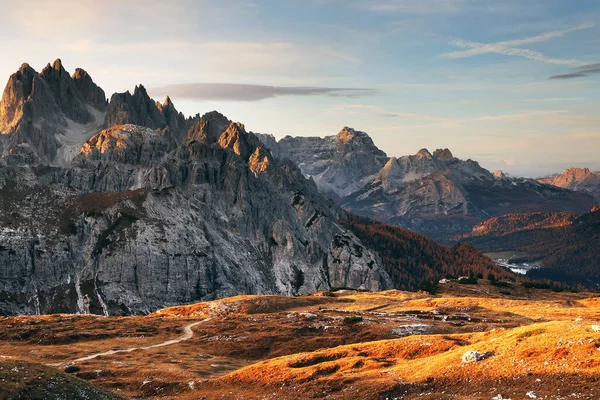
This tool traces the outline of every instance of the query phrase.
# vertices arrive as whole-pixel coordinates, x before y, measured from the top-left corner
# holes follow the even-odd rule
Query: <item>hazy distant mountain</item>
[[[538,179],[539,182],[584,193],[590,194],[600,201],[600,171],[591,171],[587,168],[569,168],[562,173]]]
[[[448,149],[438,149],[432,155],[426,148],[411,156],[388,158],[375,145],[366,133],[345,128],[338,135],[324,138],[302,137],[287,137],[277,142],[272,136],[262,135],[261,139],[276,157],[289,159],[296,163],[305,175],[313,179],[321,191],[337,201],[342,207],[357,214],[402,227],[409,228],[437,239],[449,238],[455,234],[469,232],[474,225],[491,217],[518,212],[564,212],[585,213],[596,203],[591,196],[539,183],[532,179],[512,178],[500,172],[493,174],[483,168],[475,161],[456,159]]]
[[[336,135],[323,138],[315,137],[286,137],[277,142],[272,135],[258,135],[266,146],[270,149],[274,156],[280,158],[287,158],[300,167],[305,176],[312,178],[322,192],[334,199],[342,198],[361,188],[378,173],[388,160],[387,155],[375,146],[372,140],[366,133],[346,127]]]

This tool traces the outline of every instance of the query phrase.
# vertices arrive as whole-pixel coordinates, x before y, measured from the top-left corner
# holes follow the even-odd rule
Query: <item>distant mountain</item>
[[[596,200],[600,201],[600,171],[591,171],[587,168],[572,168],[565,170],[562,174],[558,174],[538,179],[539,182],[588,194],[594,196]]]
[[[312,178],[323,193],[336,200],[344,197],[360,189],[379,172],[388,160],[387,155],[375,146],[372,140],[366,133],[345,127],[336,135],[323,138],[315,137],[286,137],[277,142],[272,135],[257,135],[276,158],[285,158],[290,160],[300,167],[305,176]]]
[[[542,184],[531,179],[517,178],[509,178],[502,174],[494,175],[472,160],[463,161],[453,156],[449,149],[437,150],[432,154],[424,148],[415,155],[391,159],[375,178],[359,191],[352,194],[341,201],[342,207],[357,214],[372,217],[378,220],[412,229],[438,239],[448,238],[452,234],[470,231],[475,224],[491,217],[514,213],[537,212],[565,212],[583,213],[590,209],[595,203],[594,199],[586,195]]]
[[[344,128],[338,135],[324,138],[302,137],[286,137],[278,142],[271,136],[263,135],[259,136],[276,158],[289,159],[298,165],[304,175],[313,179],[321,192],[327,195],[348,211],[383,222],[414,230],[436,239],[448,239],[457,234],[469,232],[476,224],[494,216],[515,213],[538,212],[562,212],[585,213],[596,203],[591,196],[544,184],[531,179],[509,177],[499,171],[494,174],[483,168],[475,160],[459,160],[447,149],[438,149],[432,155],[426,148],[414,155],[388,159],[375,145],[366,133]]]
[[[508,215],[491,219],[480,224],[473,229],[472,233],[461,238],[461,240],[471,244],[484,251],[493,252],[521,252],[525,254],[519,258],[529,262],[541,261],[542,268],[529,271],[527,275],[536,278],[543,278],[561,281],[582,283],[594,287],[600,284],[600,255],[598,245],[600,241],[600,207],[596,206],[591,212],[580,215],[564,213],[541,213]]]

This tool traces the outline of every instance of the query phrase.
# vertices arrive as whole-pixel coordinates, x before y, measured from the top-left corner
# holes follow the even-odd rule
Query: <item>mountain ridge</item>
[[[258,135],[276,158],[288,158],[295,162],[306,176],[314,180],[320,190],[334,200],[343,208],[359,215],[413,230],[439,240],[449,241],[453,235],[468,233],[478,223],[495,216],[519,212],[572,212],[580,214],[588,211],[596,202],[587,194],[575,192],[525,178],[513,178],[498,172],[494,174],[482,167],[475,160],[461,160],[455,157],[449,149],[436,149],[433,153],[423,148],[414,155],[398,157],[389,157],[379,150],[367,134],[347,127],[337,135],[323,138],[305,137],[286,137],[278,141],[271,135]],[[342,144],[346,131],[360,137],[355,146],[346,146]],[[366,160],[362,169],[357,169],[348,160]],[[326,180],[328,172],[332,172],[332,178]]]

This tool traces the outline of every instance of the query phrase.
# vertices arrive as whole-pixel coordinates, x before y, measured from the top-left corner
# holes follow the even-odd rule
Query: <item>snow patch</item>
[[[71,120],[67,119],[67,127],[65,131],[57,133],[56,137],[61,144],[53,163],[59,166],[66,167],[70,166],[72,160],[78,153],[83,144],[95,134],[99,132],[104,124],[105,116],[106,113],[98,110],[88,105],[87,108],[96,120],[87,124],[83,124],[77,123]]]

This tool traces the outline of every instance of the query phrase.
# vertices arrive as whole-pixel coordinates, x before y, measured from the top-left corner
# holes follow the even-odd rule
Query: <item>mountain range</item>
[[[508,177],[500,172],[494,174],[483,168],[475,160],[461,160],[453,156],[449,149],[439,149],[431,153],[426,149],[421,149],[416,155],[389,158],[375,146],[366,133],[344,128],[338,135],[323,138],[305,137],[285,137],[278,142],[271,135],[259,135],[265,146],[271,150],[274,157],[287,158],[296,163],[306,177],[312,178],[321,191],[334,199],[343,208],[356,214],[416,231],[436,239],[449,241],[454,235],[470,232],[475,225],[493,217],[514,213],[545,212],[569,212],[581,214],[587,212],[596,204],[596,200],[589,194],[558,187],[549,182],[540,182],[533,179]]]
[[[364,229],[345,222],[352,217],[319,191],[314,179],[307,179],[301,168],[282,154],[268,149],[260,138],[216,111],[185,118],[168,97],[161,104],[151,99],[143,86],[137,86],[133,92],[115,93],[107,102],[103,91],[82,68],[70,76],[59,59],[39,73],[25,63],[8,81],[0,105],[0,141],[3,150],[0,160],[0,314],[87,313],[110,315],[148,313],[160,307],[242,294],[300,294],[340,287],[381,290],[401,287],[416,290],[419,281],[400,281],[413,264],[384,262],[384,249],[377,242],[366,244],[356,234],[364,235]],[[394,239],[415,247],[409,250],[418,255],[416,277],[434,281],[446,274],[447,265],[460,265],[459,274],[475,274],[474,268],[499,273],[503,272],[475,250],[449,250],[420,235],[396,228]],[[343,154],[367,146],[371,149],[355,156],[331,157],[342,173],[358,166],[357,176],[371,176],[387,161],[385,154],[375,148],[368,136],[346,129],[337,142],[322,144],[321,162],[327,162],[328,155]],[[345,195],[342,184],[326,174],[322,175],[333,190]],[[374,166],[360,167],[365,159]]]
[[[592,171],[588,168],[569,168],[561,173],[538,179],[539,182],[588,194],[593,196],[598,201],[600,201],[600,171]]]

